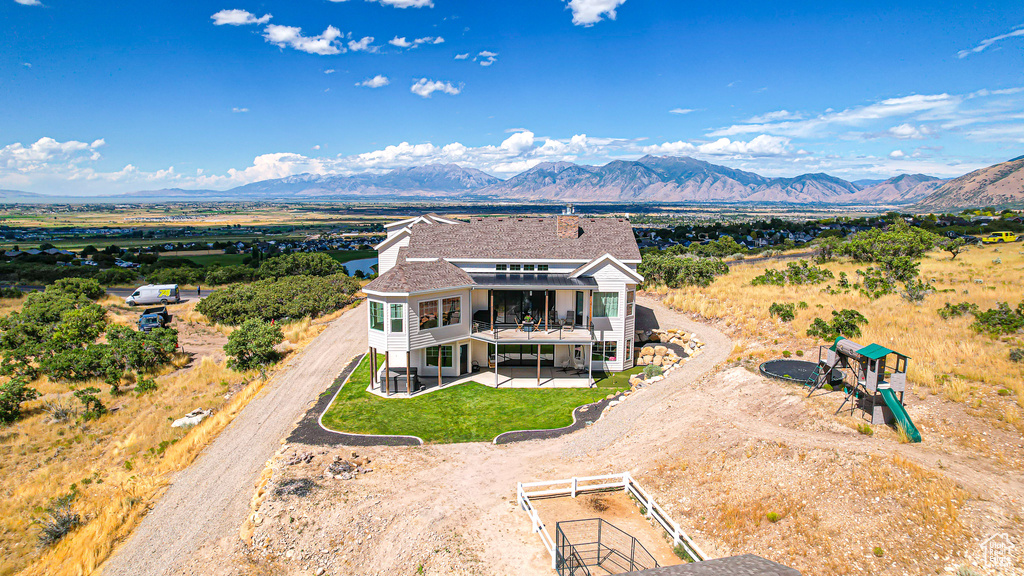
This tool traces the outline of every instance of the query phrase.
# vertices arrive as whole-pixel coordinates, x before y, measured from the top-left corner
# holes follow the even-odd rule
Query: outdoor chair
[[[572,360],[568,358],[566,358],[561,364],[561,371],[564,372],[568,372],[569,368],[572,364]]]
[[[581,358],[577,358],[573,360],[574,367],[576,371],[576,375],[580,375],[586,372],[586,366],[584,362]]]
[[[574,328],[574,317],[575,315],[573,311],[567,311],[562,321],[562,330],[568,332],[572,332]]]

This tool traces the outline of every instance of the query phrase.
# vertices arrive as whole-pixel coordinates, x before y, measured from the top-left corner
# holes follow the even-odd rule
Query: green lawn
[[[628,388],[628,376],[640,371],[636,368],[598,381],[596,388],[548,389],[495,389],[475,382],[451,387],[409,399],[385,399],[366,392],[370,377],[369,357],[364,358],[323,416],[323,425],[336,431],[363,434],[409,435],[418,436],[426,442],[451,443],[460,442],[489,441],[504,432],[517,430],[559,428],[572,424],[572,411],[578,406],[599,400],[608,395]]]

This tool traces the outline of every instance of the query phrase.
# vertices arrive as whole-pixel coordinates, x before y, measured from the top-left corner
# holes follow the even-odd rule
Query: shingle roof
[[[752,554],[745,554],[739,556],[735,556],[692,563],[656,568],[623,574],[622,576],[789,576],[800,576],[800,572],[796,570]]]
[[[592,260],[608,253],[622,261],[640,260],[641,256],[629,220],[617,218],[580,218],[578,238],[561,238],[557,236],[557,217],[475,217],[455,232],[448,226],[413,224],[410,228],[412,233],[407,253],[408,258],[530,259]]]
[[[402,294],[473,285],[473,280],[465,271],[444,260],[402,262],[372,281],[364,287],[365,291]]]

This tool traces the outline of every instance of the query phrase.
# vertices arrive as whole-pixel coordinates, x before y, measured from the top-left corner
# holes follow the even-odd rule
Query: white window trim
[[[387,307],[388,315],[386,321],[387,332],[390,334],[403,334],[407,332],[408,316],[406,312],[404,303],[388,303]],[[392,309],[397,306],[402,314],[400,318],[402,322],[403,330],[398,332],[393,331],[393,322],[396,318],[392,314]]]
[[[435,302],[437,306],[437,319],[438,325],[433,328],[418,328],[418,332],[428,332],[442,328],[451,328],[463,325],[464,319],[465,303],[461,294],[453,296],[443,296],[436,298],[430,298],[416,301],[417,311],[417,326],[421,325],[420,304],[427,302]],[[446,325],[443,322],[443,301],[448,299],[458,299],[460,309],[459,318],[459,322]]]
[[[373,332],[386,333],[387,331],[388,321],[385,312],[388,310],[387,303],[382,301],[370,300],[368,307],[368,329]],[[373,304],[379,304],[382,309],[382,326],[379,330],[373,327]]]

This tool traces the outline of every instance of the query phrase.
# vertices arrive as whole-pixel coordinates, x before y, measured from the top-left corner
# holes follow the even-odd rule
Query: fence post
[[[575,498],[577,494],[577,479],[576,477],[572,477],[571,484],[571,498]]]

